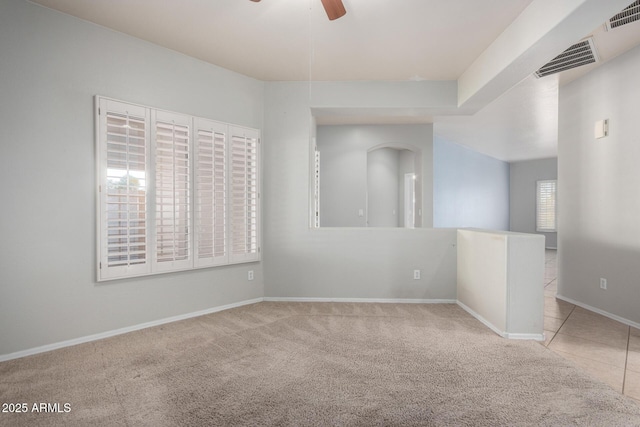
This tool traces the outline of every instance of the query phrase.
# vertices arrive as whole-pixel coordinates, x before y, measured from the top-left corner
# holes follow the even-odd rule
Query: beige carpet
[[[454,305],[310,303],[269,303],[265,302],[0,364],[0,403],[38,403],[70,403],[70,413],[0,414],[0,426],[121,426],[238,426],[380,426],[459,425],[465,426],[536,425],[640,426],[640,406],[585,374],[538,343],[502,339]]]

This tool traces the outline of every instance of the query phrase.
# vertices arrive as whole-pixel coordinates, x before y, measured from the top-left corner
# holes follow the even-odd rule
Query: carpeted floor
[[[577,370],[574,366],[537,343],[502,339],[455,305],[314,303],[280,303],[264,302],[0,364],[0,403],[28,403],[28,413],[14,414],[0,413],[0,426],[141,426],[235,426],[379,426],[454,425],[461,426],[537,425],[640,426],[640,405]],[[59,413],[31,412],[35,403],[58,403]]]

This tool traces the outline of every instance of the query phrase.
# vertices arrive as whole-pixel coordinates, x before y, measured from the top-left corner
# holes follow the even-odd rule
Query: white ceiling
[[[468,74],[499,37],[525,9],[535,6],[540,10],[559,7],[555,0],[343,0],[348,14],[334,22],[328,20],[319,0],[263,0],[257,3],[245,0],[31,0],[43,5],[260,80],[279,81],[383,80],[387,81],[472,79]],[[505,161],[513,161],[556,156],[557,138],[557,102],[558,84],[564,84],[595,67],[588,67],[541,79],[528,78],[472,116],[351,117],[361,122],[416,122],[433,121],[436,135]],[[604,62],[640,43],[640,22],[606,33],[599,26],[593,33],[598,53]],[[600,0],[573,0],[577,5],[581,1],[595,10]],[[562,44],[553,51],[558,54],[567,47]]]
[[[343,0],[348,13],[338,20],[328,21],[320,0],[263,0],[258,3],[246,0],[34,0],[40,4],[154,43],[261,80],[272,81],[310,80],[407,80],[413,78],[432,80],[455,80],[532,0]]]
[[[458,143],[495,158],[510,162],[553,157],[557,156],[558,112],[558,79],[556,75],[539,79],[531,76],[496,100],[472,116],[439,116],[434,119],[434,137]]]

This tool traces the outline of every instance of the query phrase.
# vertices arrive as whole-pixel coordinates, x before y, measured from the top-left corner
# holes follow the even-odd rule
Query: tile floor
[[[547,249],[545,263],[545,310],[544,325],[546,341],[542,344],[552,351],[570,360],[593,376],[608,384],[617,391],[634,399],[640,403],[640,330],[555,298],[557,290],[557,268],[556,251]]]

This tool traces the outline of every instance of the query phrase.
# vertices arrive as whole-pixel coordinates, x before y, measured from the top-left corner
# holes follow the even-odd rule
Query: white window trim
[[[259,130],[161,110],[141,105],[133,104],[96,95],[95,100],[96,128],[96,159],[98,196],[96,200],[97,218],[97,281],[103,281],[225,265],[261,261],[261,199],[261,142]],[[106,201],[107,180],[106,137],[106,121],[107,111],[115,113],[129,111],[144,118],[145,128],[146,171],[145,176],[146,187],[145,234],[146,258],[144,263],[119,267],[108,267]],[[187,233],[189,241],[188,246],[188,258],[160,264],[157,259],[156,236],[156,171],[155,156],[157,152],[155,140],[156,132],[156,121],[159,117],[164,122],[176,120],[189,128],[189,187],[188,194],[189,200]],[[196,209],[197,164],[199,157],[198,132],[208,128],[224,134],[225,154],[225,194],[224,255],[199,259],[198,240],[202,235]],[[233,234],[231,212],[231,182],[229,169],[231,165],[231,152],[230,145],[233,137],[247,138],[253,142],[254,148],[251,169],[251,187],[246,187],[253,198],[253,208],[245,209],[245,214],[252,217],[235,218],[236,225],[243,224],[247,227],[244,231],[252,236],[251,244],[246,253],[231,254],[231,245]]]
[[[557,232],[557,180],[540,180],[536,182],[536,231],[546,233]],[[546,209],[550,209],[543,205],[541,190],[545,186],[550,184],[553,184],[553,207],[552,218],[553,226],[548,226],[551,224],[541,224],[541,222],[547,222],[541,216],[541,214],[549,214]]]

